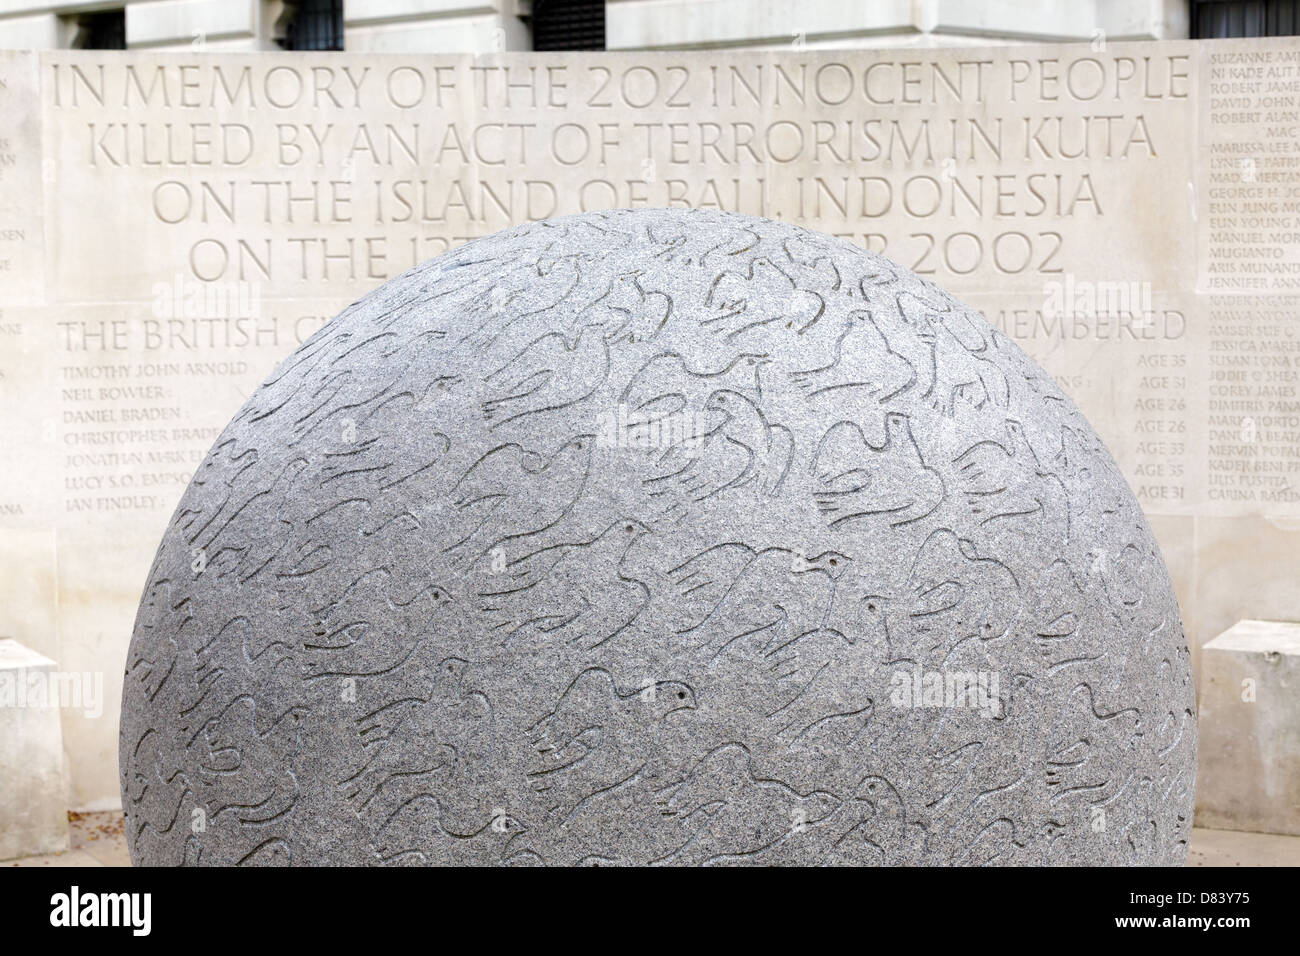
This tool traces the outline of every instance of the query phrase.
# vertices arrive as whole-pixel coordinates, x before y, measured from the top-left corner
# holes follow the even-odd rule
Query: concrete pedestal
[[[68,848],[67,813],[60,714],[57,702],[50,699],[56,663],[11,639],[0,640],[0,859],[60,852]]]
[[[1199,769],[1195,816],[1197,826],[1214,828],[1300,835],[1300,623],[1243,620],[1202,647],[1199,707]]]

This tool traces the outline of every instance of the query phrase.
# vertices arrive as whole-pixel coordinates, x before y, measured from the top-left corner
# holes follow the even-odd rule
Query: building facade
[[[227,51],[346,49],[355,52],[444,52],[483,53],[513,50],[601,49],[616,50],[727,48],[935,46],[1054,41],[1176,39],[1202,35],[1250,36],[1292,32],[1295,0],[1232,2],[1200,0],[803,0],[97,0],[0,0],[0,49],[88,48],[177,50],[196,47]]]

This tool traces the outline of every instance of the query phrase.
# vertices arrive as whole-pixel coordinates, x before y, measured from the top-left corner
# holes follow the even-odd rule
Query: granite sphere
[[[383,285],[333,319],[277,368],[225,429],[194,476],[163,538],[137,617],[124,688],[120,766],[130,848],[135,864],[1166,864],[1183,862],[1191,823],[1197,737],[1189,657],[1169,576],[1145,518],[1106,448],[1057,383],[981,316],[927,280],[849,243],[785,223],[704,210],[607,211],[528,224],[469,242]]]

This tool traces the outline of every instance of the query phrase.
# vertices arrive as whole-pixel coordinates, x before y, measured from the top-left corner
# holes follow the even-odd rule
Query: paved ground
[[[1187,862],[1189,866],[1300,866],[1300,837],[1292,836],[1194,828]]]
[[[0,865],[12,866],[80,867],[129,866],[130,861],[123,831],[123,818],[120,812],[102,812],[98,813],[69,813],[69,849],[59,854],[24,858],[7,861]]]
[[[54,855],[29,857],[6,861],[0,865],[11,866],[82,867],[129,866],[130,862],[123,831],[123,816],[117,812],[69,813],[69,850]]]
[[[1188,858],[1188,866],[1300,866],[1300,837],[1195,828]],[[59,854],[7,861],[0,865],[68,867],[130,866],[123,830],[123,818],[119,812],[70,814],[70,849]]]

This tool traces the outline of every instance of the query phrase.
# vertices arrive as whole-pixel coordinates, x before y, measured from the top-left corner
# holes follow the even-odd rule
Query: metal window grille
[[[287,27],[283,45],[285,49],[301,51],[340,51],[344,49],[343,21],[343,0],[300,0]]]
[[[76,42],[79,48],[87,49],[126,50],[125,31],[125,8],[111,10],[84,14],[77,19]]]
[[[1192,0],[1191,38],[1241,38],[1297,35],[1300,24],[1300,0]]]
[[[537,51],[596,51],[605,49],[605,0],[534,0],[532,12],[533,49]]]

